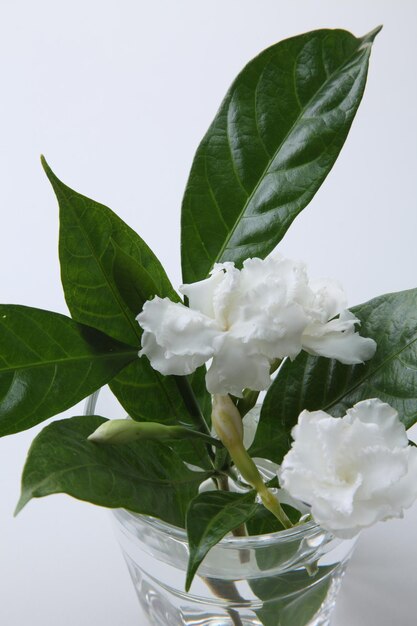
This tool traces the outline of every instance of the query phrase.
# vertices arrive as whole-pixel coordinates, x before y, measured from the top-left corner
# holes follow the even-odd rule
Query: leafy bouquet
[[[0,435],[23,431],[63,411],[107,384],[129,417],[120,421],[90,414],[52,422],[33,440],[23,474],[19,512],[31,498],[62,492],[96,504],[152,516],[188,530],[190,556],[186,588],[207,552],[229,532],[257,534],[289,528],[312,518],[336,536],[350,537],[377,521],[399,516],[417,498],[417,451],[409,442],[405,431],[417,420],[417,290],[387,294],[347,311],[343,288],[328,280],[311,280],[303,263],[283,258],[275,249],[296,216],[308,204],[334,164],[349,130],[365,89],[369,57],[377,29],[361,39],[341,30],[320,30],[291,38],[268,48],[247,65],[233,83],[197,151],[186,188],[182,210],[182,266],[184,283],[177,294],[159,261],[143,240],[108,208],[73,191],[57,178],[43,158],[42,164],[58,198],[60,210],[59,250],[63,288],[71,316],[15,305],[0,305]],[[277,475],[268,480],[254,459],[267,460]],[[262,404],[258,404],[260,392],[267,391]]]

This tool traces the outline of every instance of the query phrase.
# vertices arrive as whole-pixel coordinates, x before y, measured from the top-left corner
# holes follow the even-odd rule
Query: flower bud
[[[212,424],[217,434],[227,449],[232,447],[243,442],[243,428],[241,415],[229,395],[214,395],[212,403]]]
[[[117,444],[121,444],[144,439],[158,439],[160,440],[172,438],[169,427],[156,423],[142,423],[127,419],[113,419],[105,422],[98,427],[87,439],[96,443]]]
[[[140,440],[157,440],[162,441],[166,440],[198,438],[203,440],[212,445],[221,445],[218,441],[209,436],[182,426],[170,426],[158,423],[150,422],[138,422],[128,419],[116,419],[109,420],[100,425],[88,438],[88,440],[96,443],[113,444],[122,444]]]

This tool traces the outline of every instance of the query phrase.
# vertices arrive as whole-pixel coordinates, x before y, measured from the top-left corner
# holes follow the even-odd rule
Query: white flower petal
[[[299,416],[298,423],[292,430],[292,438],[297,441],[297,446],[294,445],[285,457],[281,466],[282,470],[288,467],[306,467],[313,472],[319,473],[323,476],[333,476],[335,471],[334,464],[330,458],[325,447],[325,441],[321,434],[322,430],[326,428],[326,424],[333,425],[332,433],[333,438],[343,426],[342,421],[336,421],[323,411],[318,411],[310,412],[305,409]],[[312,447],[311,441],[316,441],[316,447]]]
[[[356,317],[348,311],[344,311],[338,319],[332,320],[326,323],[313,322],[307,326],[303,333],[301,341],[304,350],[313,355],[333,358],[345,364],[354,364],[361,363],[372,358],[376,350],[376,343],[373,339],[361,337],[355,330],[355,323],[358,321]]]
[[[310,287],[314,294],[314,308],[319,321],[326,322],[345,309],[347,305],[346,295],[341,285],[335,281],[327,279],[318,279],[310,281]]]
[[[174,303],[167,298],[154,297],[154,299],[146,302],[142,312],[137,316],[137,320],[144,330],[142,338],[142,348],[139,355],[146,355],[149,359],[153,368],[165,375],[170,374],[190,374],[201,365],[211,358],[214,352],[213,343],[220,333],[213,320],[197,311],[192,310],[180,303]]]
[[[417,474],[417,447],[407,446],[408,466],[408,471],[397,484],[392,485],[386,491],[385,496],[390,503],[392,508],[392,512],[388,517],[402,517],[402,513],[403,509],[409,508],[417,498],[417,482],[416,478]]]
[[[360,499],[368,499],[382,493],[392,485],[397,483],[407,474],[408,468],[408,456],[406,448],[400,449],[393,449],[386,453],[388,448],[377,446],[373,448],[365,448],[357,461],[361,468],[361,473],[363,477],[363,485],[358,495]]]
[[[305,265],[299,262],[287,259],[279,255],[274,255],[262,260],[257,258],[247,259],[244,263],[241,271],[240,288],[243,295],[251,297],[261,298],[263,303],[266,301],[282,307],[295,303],[303,305],[314,296],[309,286],[308,278]]]
[[[249,355],[246,353],[245,344],[227,335],[215,355],[206,376],[206,385],[209,393],[222,395],[231,394],[238,397],[242,397],[242,392],[245,387],[254,390],[264,390],[270,385],[270,362],[266,357],[257,354]]]
[[[224,280],[224,272],[220,271],[213,273],[209,278],[190,284],[184,284],[179,287],[179,291],[188,298],[190,308],[199,311],[210,318],[214,319],[213,297],[216,289],[220,283]]]
[[[223,330],[227,331],[232,323],[231,317],[237,293],[239,292],[240,271],[235,268],[233,263],[229,263],[217,264],[215,266],[213,272],[222,270],[223,280],[218,285],[213,294],[213,303],[214,317],[219,325]]]
[[[154,369],[164,375],[187,375],[193,372],[208,359],[204,358],[199,358],[199,355],[185,355],[171,354],[156,342],[154,334],[145,331],[142,336],[142,348],[139,353],[139,356],[147,356],[153,368]]]
[[[295,303],[283,308],[266,305],[262,307],[258,305],[252,305],[242,308],[240,321],[233,325],[230,332],[234,337],[239,339],[248,346],[248,351],[262,353],[270,359],[282,359],[288,356],[293,360],[302,350],[301,337],[307,321],[306,315],[301,307]]]
[[[383,442],[391,447],[408,445],[408,439],[405,427],[398,418],[398,413],[393,407],[377,398],[372,398],[356,403],[354,407],[347,410],[346,414],[351,422],[358,420],[365,424],[374,424],[378,426],[378,430],[382,437]]]

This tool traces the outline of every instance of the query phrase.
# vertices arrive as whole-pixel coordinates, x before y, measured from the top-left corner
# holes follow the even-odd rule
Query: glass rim
[[[234,548],[244,549],[246,548],[272,545],[281,540],[287,541],[299,538],[314,530],[329,533],[313,520],[311,520],[298,526],[271,533],[257,535],[241,536],[227,536],[222,538],[215,547]],[[171,538],[187,542],[188,540],[186,529],[181,528],[159,519],[151,516],[137,513],[124,509],[113,509],[113,515],[122,523],[123,517],[127,515],[134,521],[138,521],[154,529],[167,535]]]

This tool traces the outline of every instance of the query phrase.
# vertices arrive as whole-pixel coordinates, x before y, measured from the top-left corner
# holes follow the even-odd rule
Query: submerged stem
[[[239,593],[234,583],[210,578],[202,578],[212,592],[220,599],[225,601],[230,600],[236,603],[245,601],[243,597]],[[233,626],[244,626],[237,610],[229,608],[226,609],[226,611],[229,615],[232,622]]]

